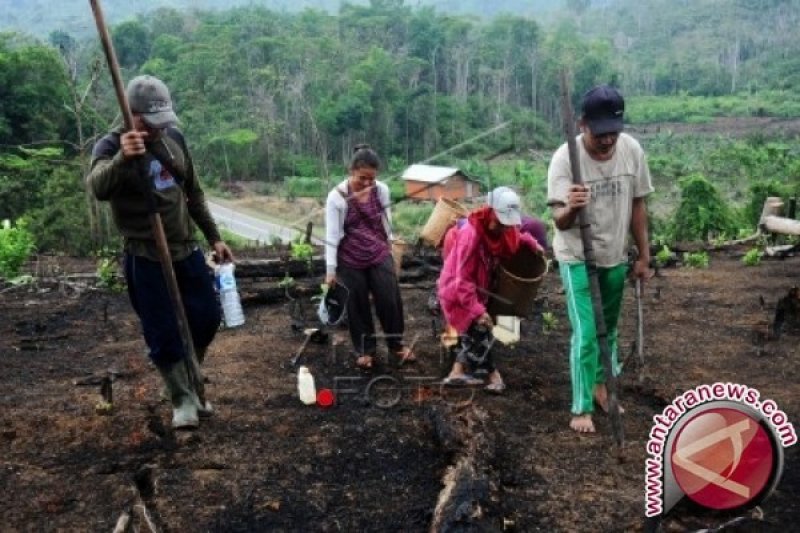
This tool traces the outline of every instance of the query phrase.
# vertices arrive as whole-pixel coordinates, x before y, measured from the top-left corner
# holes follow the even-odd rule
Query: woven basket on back
[[[547,261],[541,253],[534,252],[526,246],[520,246],[519,251],[511,258],[501,261],[495,271],[494,289],[489,298],[488,311],[491,316],[510,315],[521,317],[527,317],[530,313],[540,285],[548,269]]]
[[[455,201],[442,197],[437,203],[431,215],[420,233],[420,238],[430,245],[438,247],[441,243],[448,228],[459,218],[465,217],[470,213],[464,206]]]

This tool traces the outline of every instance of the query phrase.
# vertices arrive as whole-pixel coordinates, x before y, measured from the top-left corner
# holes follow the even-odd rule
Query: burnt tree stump
[[[466,408],[434,407],[429,412],[429,418],[438,442],[445,452],[451,454],[454,461],[447,469],[442,479],[443,488],[440,492],[429,529],[430,533],[462,531],[481,531],[490,528],[483,522],[490,499],[491,487],[496,485],[490,465],[495,454],[496,446],[494,437],[487,425],[489,414],[483,409],[470,403]]]

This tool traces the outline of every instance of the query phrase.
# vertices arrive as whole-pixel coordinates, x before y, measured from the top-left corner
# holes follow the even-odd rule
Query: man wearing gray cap
[[[567,144],[562,145],[554,154],[548,170],[548,200],[556,227],[553,248],[564,286],[572,332],[570,354],[572,391],[571,428],[580,433],[595,432],[592,416],[596,402],[604,412],[609,408],[604,371],[600,361],[588,275],[584,259],[581,231],[577,223],[579,210],[587,210],[597,264],[605,319],[615,375],[620,371],[617,361],[617,326],[627,270],[627,235],[631,233],[640,254],[631,274],[643,280],[649,276],[649,248],[645,197],[653,191],[649,170],[644,152],[636,140],[623,132],[624,99],[614,87],[599,85],[588,91],[583,98],[580,124],[581,134],[577,139],[580,169],[584,185],[574,185]]]
[[[151,193],[157,211],[161,217],[174,269],[198,358],[201,362],[220,324],[220,312],[213,285],[213,277],[195,238],[195,224],[201,231],[220,262],[233,261],[232,252],[223,241],[210,213],[183,136],[176,126],[177,121],[169,91],[163,81],[151,76],[138,76],[128,83],[127,94],[134,121],[134,129],[125,132],[121,127],[104,137],[94,146],[90,172],[85,180],[98,200],[109,201],[115,223],[124,239],[124,264],[129,298],[140,320],[150,357],[162,376],[173,405],[173,427],[181,429],[198,427],[199,416],[211,414],[210,402],[201,406],[188,378],[185,360],[186,356],[176,318],[163,275],[149,218]]]

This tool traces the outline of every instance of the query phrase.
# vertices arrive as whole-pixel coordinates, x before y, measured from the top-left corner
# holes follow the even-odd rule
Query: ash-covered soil
[[[111,531],[124,511],[140,531],[148,531],[145,514],[160,531],[428,531],[442,486],[441,480],[455,456],[435,434],[432,412],[468,401],[488,413],[487,426],[494,445],[489,458],[490,485],[478,517],[462,531],[641,531],[644,513],[645,448],[653,417],[684,390],[717,381],[748,384],[775,401],[795,424],[800,420],[799,331],[791,318],[780,340],[768,334],[777,303],[798,280],[800,259],[769,260],[754,268],[742,265],[739,252],[715,252],[708,269],[668,268],[644,288],[645,365],[641,382],[636,358],[630,356],[636,316],[632,287],[625,295],[621,348],[628,368],[620,383],[626,437],[622,463],[618,460],[607,417],[596,415],[598,434],[579,436],[568,429],[570,389],[567,354],[569,327],[557,273],[547,274],[530,319],[523,322],[521,343],[498,349],[497,361],[509,387],[504,397],[461,391],[443,395],[436,383],[446,369],[426,302],[434,279],[429,277],[402,284],[409,339],[415,339],[419,364],[398,368],[388,357],[371,377],[353,371],[345,330],[328,331],[328,342],[308,345],[303,358],[320,386],[338,390],[339,404],[328,409],[300,404],[289,361],[304,340],[297,323],[303,313],[308,327],[315,326],[315,308],[308,295],[267,305],[248,298],[248,280],[240,280],[247,321],[242,328],[220,331],[206,361],[207,392],[217,411],[198,431],[177,434],[170,429],[170,408],[159,397],[160,381],[146,357],[136,318],[125,296],[63,277],[70,270],[93,272],[93,262],[67,262],[32,286],[0,289],[0,495],[0,529],[7,531]],[[761,519],[747,517],[731,531],[790,531],[796,528],[800,470],[796,446],[786,449],[784,477],[775,494],[760,506]],[[742,514],[713,514],[682,504],[664,522],[666,532],[714,528]],[[102,377],[112,377],[113,410],[109,415],[97,411]],[[399,387],[400,401],[390,409],[377,406]]]

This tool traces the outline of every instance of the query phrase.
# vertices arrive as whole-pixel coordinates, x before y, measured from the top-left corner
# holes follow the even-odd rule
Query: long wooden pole
[[[617,397],[617,381],[613,369],[613,364],[608,339],[608,334],[604,316],[598,269],[592,242],[592,231],[585,207],[578,212],[578,219],[583,247],[585,263],[589,279],[597,337],[602,362],[604,366],[608,396],[608,407],[614,439],[621,451],[624,442],[624,433],[619,405]],[[567,141],[573,184],[583,185],[578,149],[576,139],[575,117],[571,101],[571,94],[569,76],[566,70],[561,71],[561,88],[562,114],[564,131]]]
[[[644,352],[644,319],[643,315],[642,288],[642,282],[640,278],[636,278],[635,283],[635,296],[637,307],[637,352],[639,363],[639,371],[638,380],[640,383],[644,381],[645,357]]]
[[[187,368],[194,390],[197,395],[201,405],[205,407],[205,395],[203,378],[194,347],[191,333],[176,278],[166,237],[160,215],[156,208],[155,198],[152,188],[148,187],[149,217],[159,259],[178,325],[183,344],[187,355]],[[130,130],[134,128],[134,122],[123,84],[119,65],[107,27],[99,0],[89,0],[112,79],[116,95],[123,117],[125,129]],[[144,180],[147,171],[144,158],[138,158],[142,177]]]

